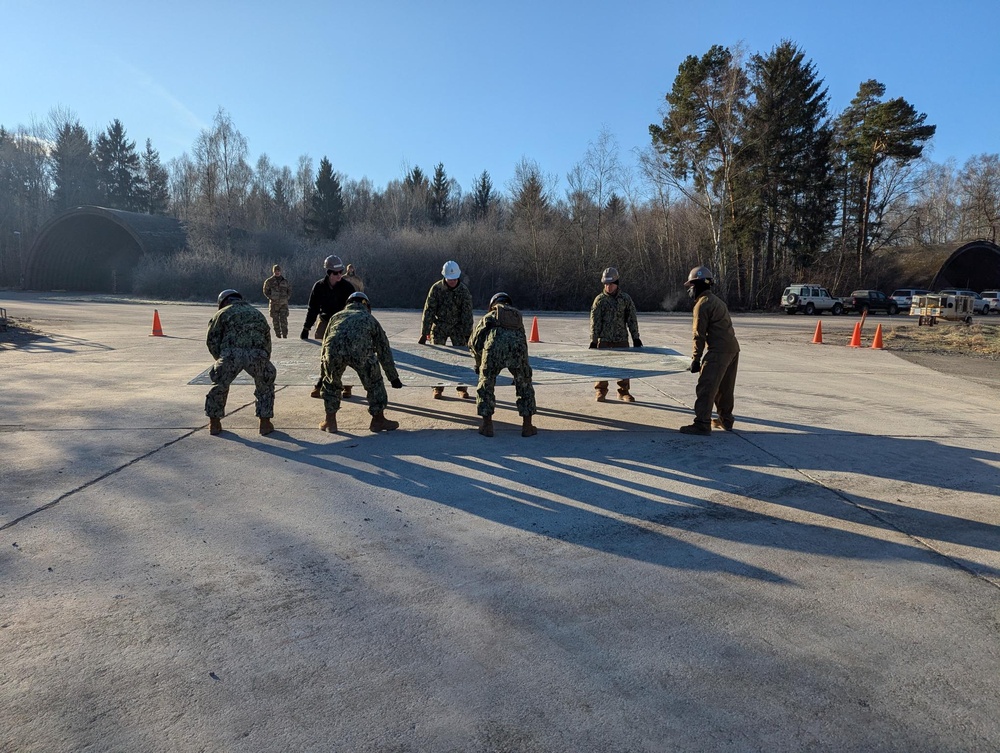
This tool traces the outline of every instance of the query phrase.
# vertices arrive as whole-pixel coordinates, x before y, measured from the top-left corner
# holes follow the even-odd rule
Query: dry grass
[[[1000,360],[1000,326],[991,323],[966,325],[959,323],[939,322],[933,326],[902,325],[892,327],[890,331],[884,334],[883,342],[886,350],[914,353],[924,353],[959,354],[993,360]]]

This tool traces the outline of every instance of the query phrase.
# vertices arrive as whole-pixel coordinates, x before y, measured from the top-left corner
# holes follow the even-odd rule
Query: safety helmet
[[[453,261],[448,261],[444,264],[441,273],[445,280],[452,280],[459,279],[461,275],[461,271],[457,262]]]
[[[345,268],[345,266],[339,256],[331,255],[325,258],[324,264],[326,271],[343,272]]]
[[[512,305],[512,298],[506,292],[498,292],[491,297],[489,304],[489,309],[490,309],[499,304],[505,304]]]
[[[604,270],[601,277],[601,281],[603,284],[618,283],[619,279],[619,273],[616,267],[609,267]]]
[[[684,284],[686,288],[692,285],[697,281],[702,281],[708,283],[713,283],[713,275],[710,269],[704,266],[699,266],[693,268],[690,272],[687,280]]]
[[[242,300],[242,296],[236,289],[227,289],[220,292],[218,299],[218,308],[221,309],[227,305],[228,299],[233,298],[240,300]]]
[[[348,296],[346,303],[348,305],[352,303],[359,302],[363,303],[370,311],[371,306],[369,297],[364,292],[356,291]]]

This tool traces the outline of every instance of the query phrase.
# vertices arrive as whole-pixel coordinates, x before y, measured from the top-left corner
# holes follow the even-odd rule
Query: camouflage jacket
[[[271,329],[266,317],[247,301],[237,300],[217,312],[210,320],[206,343],[209,351],[213,358],[218,359],[229,350],[260,350],[269,357],[271,353]]]
[[[473,306],[471,293],[465,283],[461,282],[454,288],[449,288],[442,279],[431,286],[424,305],[421,328],[421,336],[430,335],[432,328],[451,335],[460,340],[467,340],[473,329]]]
[[[485,352],[501,345],[511,351],[511,355],[518,359],[527,358],[527,340],[521,313],[511,306],[500,304],[485,315],[476,326],[468,344],[475,363],[475,368],[478,374]]]
[[[323,339],[322,348],[324,361],[340,361],[351,363],[379,362],[387,378],[390,382],[399,378],[387,336],[383,328],[362,302],[351,302],[348,306],[331,317]]]
[[[627,343],[630,333],[633,341],[639,338],[639,332],[635,306],[629,295],[619,291],[616,295],[612,296],[602,292],[595,298],[590,312],[591,332],[590,342],[605,341]]]
[[[282,276],[274,275],[266,279],[263,285],[263,295],[273,304],[279,305],[283,304],[287,305],[291,295],[291,288],[287,279]]]
[[[710,292],[704,292],[695,302],[693,312],[693,345],[692,358],[700,360],[706,348],[711,351],[739,353],[740,349],[726,304],[718,297]]]

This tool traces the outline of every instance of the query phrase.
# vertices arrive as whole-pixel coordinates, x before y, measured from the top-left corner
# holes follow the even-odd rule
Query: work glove
[[[301,340],[308,340],[309,338],[309,327],[308,329],[307,327],[302,329],[300,336]]]
[[[642,348],[643,344],[641,340],[637,338],[633,338],[633,347],[636,348]]]
[[[693,373],[699,373],[701,369],[701,360],[698,358],[693,358],[691,363],[690,370]]]
[[[423,345],[425,345],[427,340],[427,335],[422,334],[418,340],[418,344]]]
[[[591,341],[589,345],[589,349],[596,349],[597,347],[597,341],[595,340],[596,341]]]
[[[391,388],[398,389],[403,388],[403,384],[399,378],[390,381]]]

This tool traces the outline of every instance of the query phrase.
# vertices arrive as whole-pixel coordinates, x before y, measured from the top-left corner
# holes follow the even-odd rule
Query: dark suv
[[[897,315],[899,308],[897,302],[878,290],[856,290],[845,300],[851,310],[858,313],[884,311],[890,315]]]

